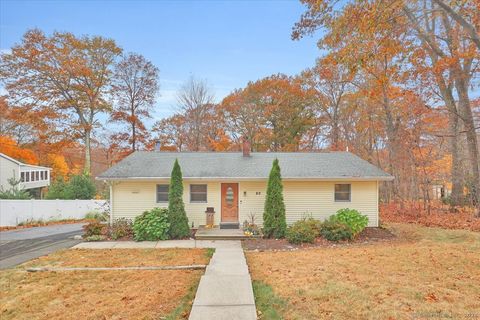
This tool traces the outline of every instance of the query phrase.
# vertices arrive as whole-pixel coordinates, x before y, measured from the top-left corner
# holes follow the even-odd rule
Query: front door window
[[[232,187],[228,187],[226,192],[225,199],[227,206],[231,207],[233,205],[234,197],[234,193]]]

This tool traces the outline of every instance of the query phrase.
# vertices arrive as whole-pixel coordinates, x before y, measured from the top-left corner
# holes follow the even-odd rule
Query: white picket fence
[[[95,211],[103,212],[106,208],[107,200],[0,200],[0,226],[15,226],[22,222],[29,220],[49,220],[72,219],[83,219],[88,212]]]

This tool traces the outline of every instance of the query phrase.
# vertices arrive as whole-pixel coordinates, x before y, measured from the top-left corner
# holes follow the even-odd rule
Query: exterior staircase
[[[198,229],[195,234],[195,239],[200,240],[239,240],[252,238],[245,235],[243,231],[237,225],[237,228],[224,228],[218,227],[208,228],[201,226]]]
[[[220,229],[239,229],[240,227],[240,226],[239,222],[221,222],[220,225]]]

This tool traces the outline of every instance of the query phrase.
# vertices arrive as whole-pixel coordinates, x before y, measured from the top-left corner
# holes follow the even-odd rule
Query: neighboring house
[[[178,159],[183,175],[185,209],[191,226],[205,225],[207,206],[215,210],[214,223],[224,228],[235,227],[254,216],[257,224],[262,225],[262,220],[268,176],[275,158],[279,160],[283,181],[283,192],[286,209],[286,217],[288,225],[308,215],[323,220],[342,208],[350,208],[358,210],[369,217],[369,226],[378,226],[378,189],[380,181],[390,181],[394,178],[373,165],[351,153],[346,152],[272,153],[250,153],[248,146],[241,152],[135,152],[96,178],[110,184],[112,219],[123,218],[133,218],[152,207],[168,207],[169,180],[175,159]]]
[[[451,193],[451,191],[446,184],[439,182],[435,182],[432,186],[432,198],[436,200],[440,200],[449,197]]]
[[[33,194],[40,195],[41,193],[41,188],[46,187],[50,185],[50,174],[51,168],[27,164],[23,163],[8,156],[0,152],[0,187],[4,190],[10,189],[9,179],[13,178],[18,181],[20,181],[19,187],[23,189],[27,189],[31,190]]]

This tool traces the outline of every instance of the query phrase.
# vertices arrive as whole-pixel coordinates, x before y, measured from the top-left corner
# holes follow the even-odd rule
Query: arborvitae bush
[[[170,225],[169,234],[172,239],[179,239],[184,238],[190,235],[190,229],[188,223],[188,219],[185,210],[183,199],[183,182],[181,170],[178,160],[175,160],[174,166],[171,175],[168,200],[169,202],[168,209],[168,213]]]
[[[284,238],[287,227],[285,212],[285,206],[283,196],[283,189],[281,176],[281,172],[278,159],[275,159],[270,172],[266,194],[263,218],[263,231],[265,236],[269,238]]]

